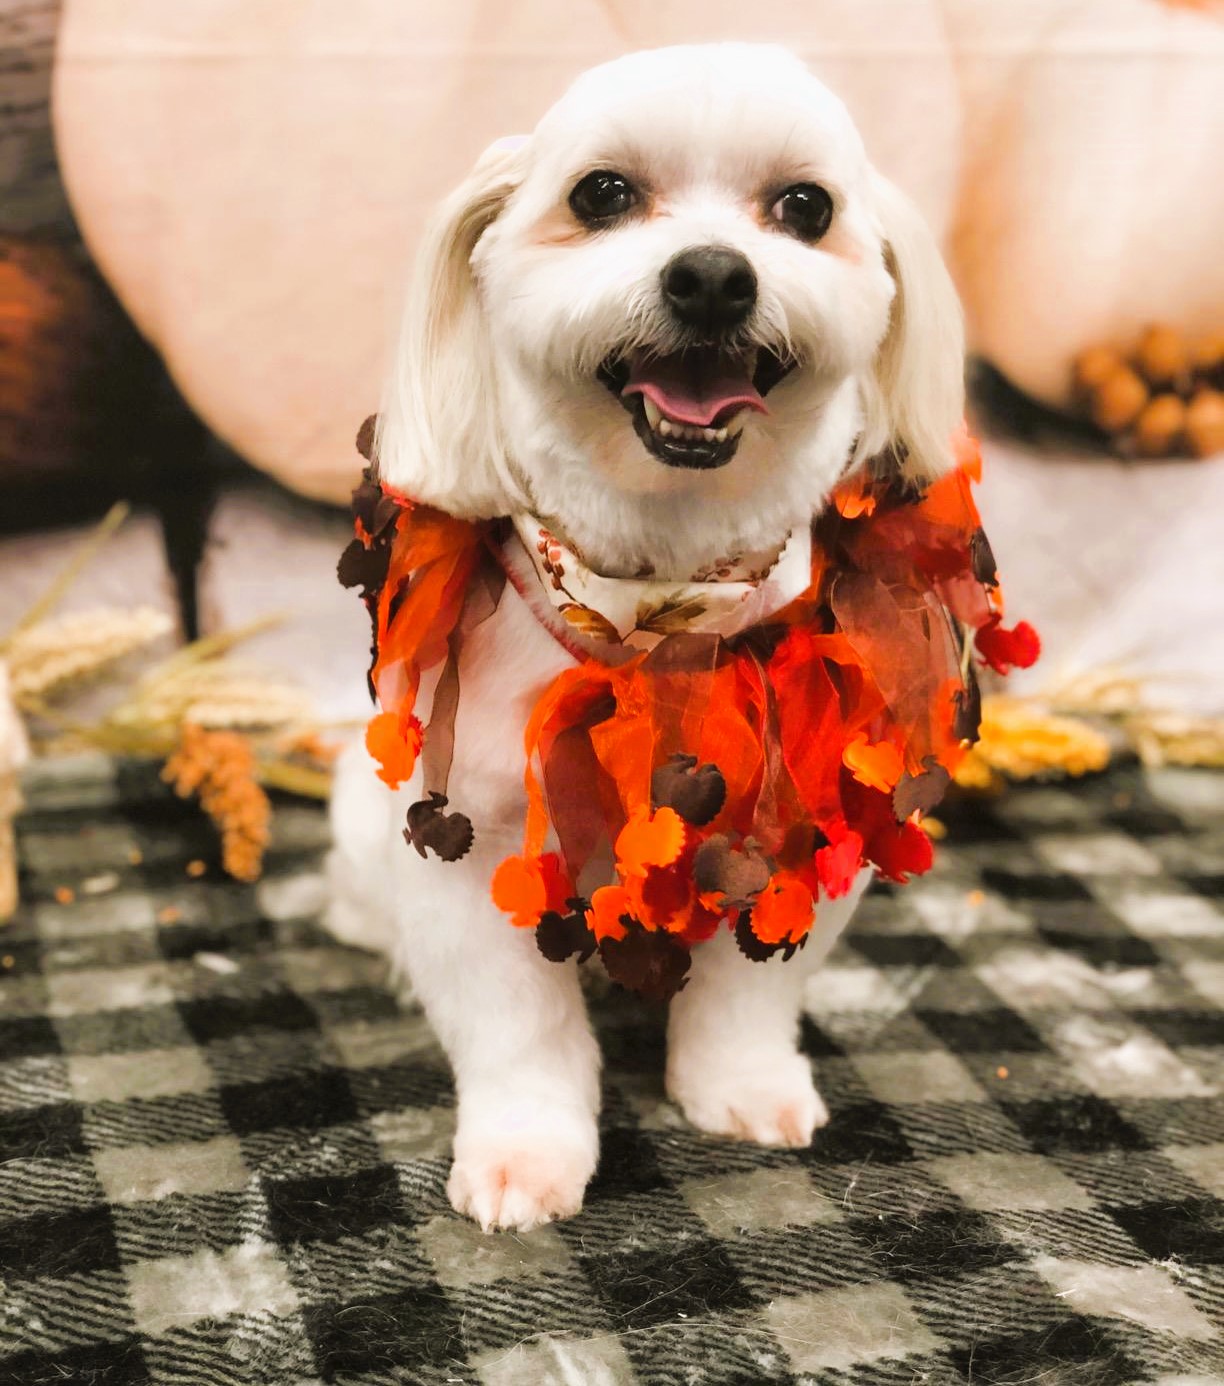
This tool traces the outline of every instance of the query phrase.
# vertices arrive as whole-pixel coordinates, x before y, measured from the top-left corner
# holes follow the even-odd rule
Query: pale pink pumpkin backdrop
[[[1067,403],[1071,357],[1088,342],[1129,335],[1154,318],[1196,334],[1224,324],[1224,178],[1224,27],[1208,6],[1175,6],[1155,0],[854,0],[646,3],[355,0],[342,6],[227,0],[67,0],[61,21],[54,84],[55,132],[65,183],[89,249],[204,421],[248,460],[305,495],[340,501],[354,481],[353,429],[377,401],[401,287],[424,214],[493,137],[527,129],[578,70],[634,47],[731,37],[786,42],[846,98],[877,163],[916,199],[942,242],[965,302],[972,345],[1016,386],[1047,405]],[[989,439],[984,504],[1016,612],[1043,626],[1049,655],[1034,680],[1115,662],[1180,677],[1178,700],[1224,711],[1224,547],[1215,542],[1215,519],[1224,512],[1224,459],[1137,465]],[[359,699],[361,681],[334,672],[361,647],[360,621],[330,584],[331,525],[315,519],[292,522],[272,494],[223,499],[205,570],[205,620],[221,624],[285,603],[312,616],[267,646],[277,659],[307,661],[332,704]]]

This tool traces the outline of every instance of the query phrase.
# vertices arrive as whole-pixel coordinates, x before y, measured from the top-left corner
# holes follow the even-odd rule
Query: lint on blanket
[[[372,466],[353,495],[356,535],[339,562],[341,583],[360,588],[375,631],[370,686],[381,708],[368,726],[366,744],[388,786],[402,785],[422,757],[426,797],[409,807],[404,837],[415,850],[452,861],[466,855],[474,837],[469,818],[449,807],[445,793],[458,697],[458,638],[497,607],[506,580],[538,583],[548,603],[532,603],[573,661],[538,695],[524,735],[525,829],[522,854],[503,860],[489,881],[493,899],[516,927],[533,929],[542,954],[557,962],[598,952],[611,978],[648,997],[667,999],[683,985],[692,949],[727,926],[748,958],[790,957],[807,939],[819,901],[844,895],[865,865],[896,883],[930,868],[933,849],[918,820],[939,801],[979,725],[975,658],[1000,672],[1034,662],[1040,645],[1029,624],[1005,628],[995,564],[970,489],[980,475],[980,449],[962,433],[954,471],[921,490],[899,478],[895,465],[864,468],[840,484],[822,514],[772,555],[732,555],[688,582],[600,576],[540,522],[524,515],[479,523],[457,519],[380,485]],[[442,664],[428,727],[413,711],[422,673]],[[368,458],[372,431],[367,424],[358,443]]]

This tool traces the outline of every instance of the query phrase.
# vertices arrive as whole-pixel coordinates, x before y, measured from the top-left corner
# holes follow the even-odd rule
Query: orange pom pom
[[[847,745],[843,753],[843,762],[857,780],[864,784],[888,793],[896,786],[904,770],[904,762],[900,751],[889,742],[869,743],[865,735],[859,735]]]
[[[618,837],[614,848],[622,875],[645,876],[649,867],[664,867],[673,863],[683,850],[686,830],[684,822],[674,810],[666,807],[660,808],[652,815],[647,807],[641,806],[634,810]]]
[[[751,923],[753,932],[760,941],[767,944],[797,942],[809,929],[813,920],[814,900],[810,888],[794,874],[780,871],[772,877],[770,883],[757,897],[753,905]]]
[[[384,712],[375,716],[366,727],[365,745],[370,755],[379,764],[378,777],[394,790],[411,777],[423,740],[422,723],[413,715],[404,716],[395,712]]]

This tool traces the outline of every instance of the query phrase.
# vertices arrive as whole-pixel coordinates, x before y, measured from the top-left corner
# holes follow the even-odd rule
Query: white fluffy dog
[[[855,463],[891,448],[915,477],[945,472],[963,405],[962,336],[957,299],[930,235],[911,204],[873,170],[845,107],[790,54],[772,47],[730,44],[671,48],[632,55],[585,73],[526,138],[496,143],[441,209],[426,237],[380,432],[379,470],[384,483],[460,517],[483,518],[525,511],[548,520],[602,574],[684,576],[730,552],[770,549],[818,512],[834,484]],[[345,939],[386,950],[410,979],[451,1060],[459,1097],[450,1200],[484,1227],[525,1228],[578,1211],[598,1157],[599,1053],[585,1013],[576,965],[546,962],[529,931],[510,928],[488,893],[494,865],[520,845],[524,811],[522,732],[535,697],[571,660],[523,597],[509,585],[497,610],[464,644],[451,787],[473,818],[477,845],[460,863],[442,864],[406,849],[399,830],[418,781],[393,794],[377,781],[363,749],[342,763],[334,798],[332,927]],[[827,1115],[796,1042],[802,981],[843,929],[866,879],[846,899],[823,903],[809,947],[791,962],[749,963],[726,930],[694,951],[689,983],[670,1005],[666,1086],[689,1120],[704,1131],[771,1144],[804,1146]]]

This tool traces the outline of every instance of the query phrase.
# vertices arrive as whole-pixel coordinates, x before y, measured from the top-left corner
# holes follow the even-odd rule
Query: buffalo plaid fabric
[[[250,889],[220,877],[209,827],[144,775],[71,765],[41,772],[20,827],[25,905],[0,942],[0,1382],[12,1386],[479,1384],[486,1386],[765,1386],[1031,1382],[1086,1386],[1224,1381],[1224,777],[1190,772],[1122,773],[1067,788],[1019,789],[955,815],[937,870],[904,891],[877,890],[811,989],[803,1036],[833,1117],[805,1152],[768,1151],[697,1135],[663,1099],[661,1014],[615,993],[593,1001],[607,1056],[602,1163],[581,1216],[527,1235],[485,1235],[449,1210],[444,1191],[454,1104],[446,1065],[418,1012],[389,991],[380,959],[335,945],[318,925],[323,814],[282,803],[265,880]]]

